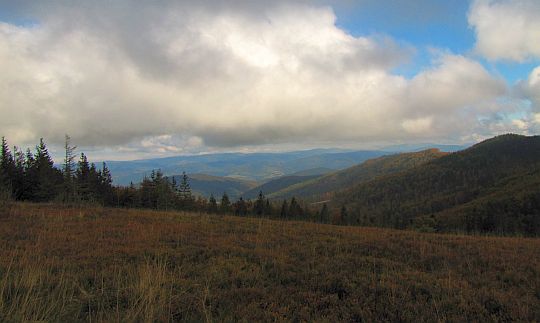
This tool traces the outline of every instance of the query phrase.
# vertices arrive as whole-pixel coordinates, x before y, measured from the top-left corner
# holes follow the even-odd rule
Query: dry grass
[[[310,223],[284,222],[259,219],[145,211],[92,208],[70,208],[59,206],[16,203],[0,212],[0,321],[50,321],[54,322],[79,321],[165,322],[170,321],[443,321],[540,321],[540,239],[481,237],[428,234],[372,228],[340,227]]]

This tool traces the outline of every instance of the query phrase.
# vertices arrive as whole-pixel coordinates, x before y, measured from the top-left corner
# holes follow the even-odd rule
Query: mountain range
[[[329,170],[339,170],[355,165],[369,159],[388,154],[388,152],[375,150],[357,151],[352,151],[336,149],[318,149],[314,150],[298,151],[279,153],[235,153],[209,154],[189,156],[180,156],[163,158],[128,161],[107,161],[107,164],[113,175],[114,184],[126,185],[140,182],[145,175],[149,175],[153,169],[160,169],[165,175],[172,176],[185,172],[189,174],[205,174],[213,176],[226,177],[263,182],[269,179],[304,171],[323,168]]]
[[[359,181],[354,185],[335,192],[329,204],[334,210],[341,209],[346,216],[349,223],[366,225],[389,226],[397,228],[417,227],[442,231],[468,231],[510,233],[520,232],[533,235],[540,233],[540,136],[524,136],[508,134],[496,137],[482,142],[464,150],[439,157],[405,170],[364,181]]]
[[[152,169],[160,168],[168,176],[178,176],[181,170],[186,170],[189,174],[191,186],[195,194],[208,197],[211,193],[218,199],[225,191],[233,201],[241,196],[247,199],[255,199],[260,191],[273,202],[296,197],[316,209],[322,204],[327,204],[331,216],[343,223],[401,228],[417,228],[430,231],[449,231],[519,233],[530,235],[540,235],[540,137],[509,134],[495,137],[461,150],[457,150],[458,146],[437,146],[447,151],[435,148],[409,152],[400,152],[400,147],[393,147],[397,152],[379,150],[367,151],[313,150],[282,153],[226,154],[213,154],[194,156],[183,156],[149,160],[109,163],[112,172],[120,183],[141,177]]]

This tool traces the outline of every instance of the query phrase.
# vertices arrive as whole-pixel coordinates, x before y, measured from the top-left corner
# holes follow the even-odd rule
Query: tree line
[[[140,184],[136,185],[132,183],[128,186],[118,186],[114,187],[116,201],[113,206],[125,208],[146,208],[158,210],[175,210],[188,211],[212,214],[233,214],[239,216],[252,216],[279,219],[287,219],[304,220],[328,223],[340,223],[331,217],[327,205],[323,204],[319,211],[293,197],[289,200],[285,199],[280,203],[268,199],[261,191],[255,200],[247,200],[242,197],[233,202],[225,191],[221,197],[215,197],[212,193],[209,198],[193,195],[189,182],[189,178],[184,171],[178,183],[174,177],[165,176],[160,169],[151,171],[150,176],[145,176]]]
[[[41,138],[33,153],[29,148],[25,151],[15,146],[12,151],[9,147],[6,139],[2,137],[0,152],[0,195],[4,198],[24,201],[39,202],[63,202],[68,203],[80,201],[93,202],[108,205],[113,201],[112,175],[104,162],[99,170],[94,163],[89,163],[85,154],[81,153],[79,159],[75,162],[74,148],[70,143],[70,138],[66,134],[66,153],[64,162],[61,168],[55,167],[53,160],[43,139]]]
[[[113,186],[112,175],[104,161],[99,169],[94,163],[90,163],[84,153],[75,154],[76,147],[72,145],[70,137],[66,135],[64,148],[65,154],[61,167],[56,167],[43,139],[41,138],[33,153],[29,148],[25,152],[16,146],[11,150],[6,139],[2,137],[0,152],[0,198],[34,202],[79,203],[96,204],[111,207],[134,208],[143,208],[161,210],[179,210],[215,214],[233,214],[239,216],[252,216],[282,219],[306,220],[326,223],[343,224],[347,223],[344,209],[338,214],[331,215],[325,203],[318,209],[293,198],[280,202],[270,201],[261,191],[255,200],[246,200],[242,197],[232,202],[226,192],[218,199],[212,194],[208,199],[201,196],[195,196],[192,192],[187,175],[184,171],[178,183],[174,177],[165,176],[161,170],[153,170],[149,176],[145,176],[139,184],[132,183],[128,186]]]

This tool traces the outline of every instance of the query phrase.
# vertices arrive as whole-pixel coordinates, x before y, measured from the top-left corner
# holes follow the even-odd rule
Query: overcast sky
[[[470,143],[501,133],[537,134],[540,130],[540,0],[464,1],[261,1],[216,1],[54,0],[48,1],[0,0],[0,132],[10,143],[24,147],[33,146],[42,136],[51,147],[61,145],[66,134],[93,159],[127,159],[217,151],[287,150],[314,147],[341,147],[362,148],[404,142]]]

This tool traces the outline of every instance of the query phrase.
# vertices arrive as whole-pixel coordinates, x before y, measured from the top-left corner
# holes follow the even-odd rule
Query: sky
[[[400,143],[471,143],[508,132],[531,135],[540,133],[540,0],[408,1],[390,0],[286,1],[238,0],[228,1],[42,0],[0,0],[0,133],[13,145],[32,148],[42,136],[56,155],[60,156],[65,134],[93,160],[112,159],[120,160],[225,151],[276,151],[327,147],[371,148]]]

